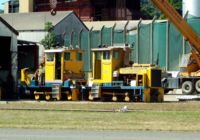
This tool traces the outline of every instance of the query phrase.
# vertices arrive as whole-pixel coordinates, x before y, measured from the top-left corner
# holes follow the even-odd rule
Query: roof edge
[[[8,27],[11,31],[17,35],[19,35],[18,31],[13,28],[9,23],[8,25],[8,21],[7,23],[0,15],[0,21]]]
[[[80,21],[87,31],[89,31],[89,30],[82,20],[78,17],[76,13],[72,11],[70,11],[70,13],[66,16],[65,17],[65,18],[71,15],[72,14],[74,14],[76,18]],[[64,20],[64,18],[61,20],[56,24],[54,26],[58,25],[58,24]]]

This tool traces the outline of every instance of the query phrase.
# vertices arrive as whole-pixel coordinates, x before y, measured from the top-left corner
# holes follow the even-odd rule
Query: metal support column
[[[74,48],[74,46],[72,46],[72,43],[74,31],[72,29],[72,32],[70,34],[70,49],[71,47]]]
[[[154,41],[153,43],[154,37],[154,33],[153,35],[154,31],[154,24],[156,17],[154,17],[151,23],[150,28],[150,63],[153,64],[154,63],[153,60],[154,56],[153,58],[154,53],[153,55],[154,48],[153,47]]]
[[[168,20],[166,23],[166,71],[170,70],[169,69],[169,32],[170,24]]]
[[[103,45],[102,42],[102,34],[103,36],[102,30],[103,30],[105,26],[103,24],[103,26],[100,31],[100,45],[102,46]]]
[[[123,43],[126,44],[126,36],[127,30],[127,26],[129,22],[130,21],[127,21],[124,27],[124,34]]]
[[[114,44],[114,31],[116,24],[116,22],[112,28],[111,39],[111,46],[115,45]]]
[[[186,54],[186,41],[183,35],[183,43],[182,41],[183,49],[183,55]],[[187,18],[189,11],[187,11],[184,16],[184,18],[187,22]]]
[[[81,50],[82,47],[81,46],[81,38],[82,36],[81,35],[83,31],[83,28],[82,28],[79,33],[78,46]]]
[[[91,33],[93,29],[93,27],[89,30],[88,39],[88,69],[90,73],[92,71],[91,66],[91,62],[92,64],[91,59]]]
[[[139,63],[139,48],[140,42],[139,44],[140,36],[139,38],[140,32],[140,25],[142,21],[142,19],[140,19],[139,23],[138,21],[137,30],[137,35],[136,48],[136,63]]]

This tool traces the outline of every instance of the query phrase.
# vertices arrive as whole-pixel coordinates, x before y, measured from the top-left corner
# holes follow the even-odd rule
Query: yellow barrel
[[[79,91],[78,89],[72,89],[72,101],[78,101]]]

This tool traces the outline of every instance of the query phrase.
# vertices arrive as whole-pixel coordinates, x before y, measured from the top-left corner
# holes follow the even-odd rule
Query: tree
[[[159,9],[155,8],[155,7],[151,2],[151,0],[148,0],[147,2],[141,5],[141,10],[146,18],[151,19],[155,16],[159,19],[166,19],[166,18],[163,13],[161,13]],[[178,12],[182,12],[180,10],[182,7],[182,0],[169,0],[169,2]]]
[[[42,39],[40,43],[44,46],[45,49],[50,49],[51,47],[55,47],[56,45],[56,36],[54,32],[53,31],[53,26],[51,22],[47,22],[46,24],[45,22],[45,31],[49,32],[46,34],[48,35],[45,35],[44,39]]]

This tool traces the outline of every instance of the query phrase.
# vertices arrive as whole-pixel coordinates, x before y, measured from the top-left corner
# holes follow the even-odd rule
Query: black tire
[[[196,81],[195,86],[195,90],[198,92],[196,93],[200,93],[200,79]]]
[[[183,94],[192,94],[194,92],[194,88],[192,82],[190,81],[187,81],[183,82],[182,86],[182,90]]]

